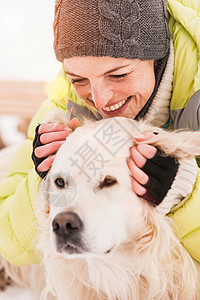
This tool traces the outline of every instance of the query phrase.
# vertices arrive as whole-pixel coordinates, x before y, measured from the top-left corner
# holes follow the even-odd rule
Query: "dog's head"
[[[50,237],[52,246],[56,252],[65,257],[72,257],[93,255],[98,256],[107,255],[126,241],[136,238],[144,231],[150,210],[156,210],[148,203],[133,192],[131,185],[131,177],[126,161],[129,156],[129,149],[134,143],[133,137],[141,131],[148,130],[159,133],[149,143],[158,146],[168,154],[173,155],[180,159],[200,153],[200,134],[187,132],[169,133],[157,128],[125,118],[112,118],[80,127],[71,134],[59,150],[44,185],[43,193],[50,206],[49,214],[50,224]]]

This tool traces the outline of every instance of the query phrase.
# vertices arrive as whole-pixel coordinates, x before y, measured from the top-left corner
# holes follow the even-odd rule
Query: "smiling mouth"
[[[124,105],[131,97],[130,95],[127,99],[121,101],[114,105],[102,108],[102,110],[107,111],[114,111],[118,109]]]

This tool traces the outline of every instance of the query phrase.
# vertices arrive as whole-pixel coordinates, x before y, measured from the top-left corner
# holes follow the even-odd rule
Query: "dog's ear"
[[[200,155],[200,132],[182,131],[171,132],[163,131],[159,131],[159,133],[152,138],[144,142],[158,147],[166,153],[166,155],[171,155],[176,157],[180,159],[182,158]]]
[[[40,198],[40,203],[38,203],[38,207],[41,208],[39,209],[46,213],[49,213],[50,209],[49,198],[50,180],[50,176],[48,174],[45,179],[41,181],[40,192],[41,197]]]
[[[42,187],[42,192],[43,198],[45,202],[49,202],[49,195],[50,181],[50,177],[48,174],[45,179],[44,178],[42,186],[41,189]]]

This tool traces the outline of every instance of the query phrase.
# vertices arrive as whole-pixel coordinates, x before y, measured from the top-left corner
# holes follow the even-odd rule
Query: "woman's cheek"
[[[143,99],[148,100],[152,94],[155,86],[155,77],[154,73],[151,72],[151,73],[144,75],[142,79],[138,82],[140,83],[138,89],[139,92],[140,90],[140,95],[141,95]]]
[[[83,100],[86,100],[88,98],[86,89],[83,87],[79,86],[76,84],[74,84],[73,87],[75,91],[77,96]]]

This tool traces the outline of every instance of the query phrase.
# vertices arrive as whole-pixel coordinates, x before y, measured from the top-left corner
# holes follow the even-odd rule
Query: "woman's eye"
[[[86,83],[87,79],[83,78],[84,79],[71,79],[71,82],[72,84],[79,83],[77,84]]]
[[[110,75],[110,79],[111,78],[117,79],[124,78],[129,74],[126,73],[124,74],[114,75]]]

